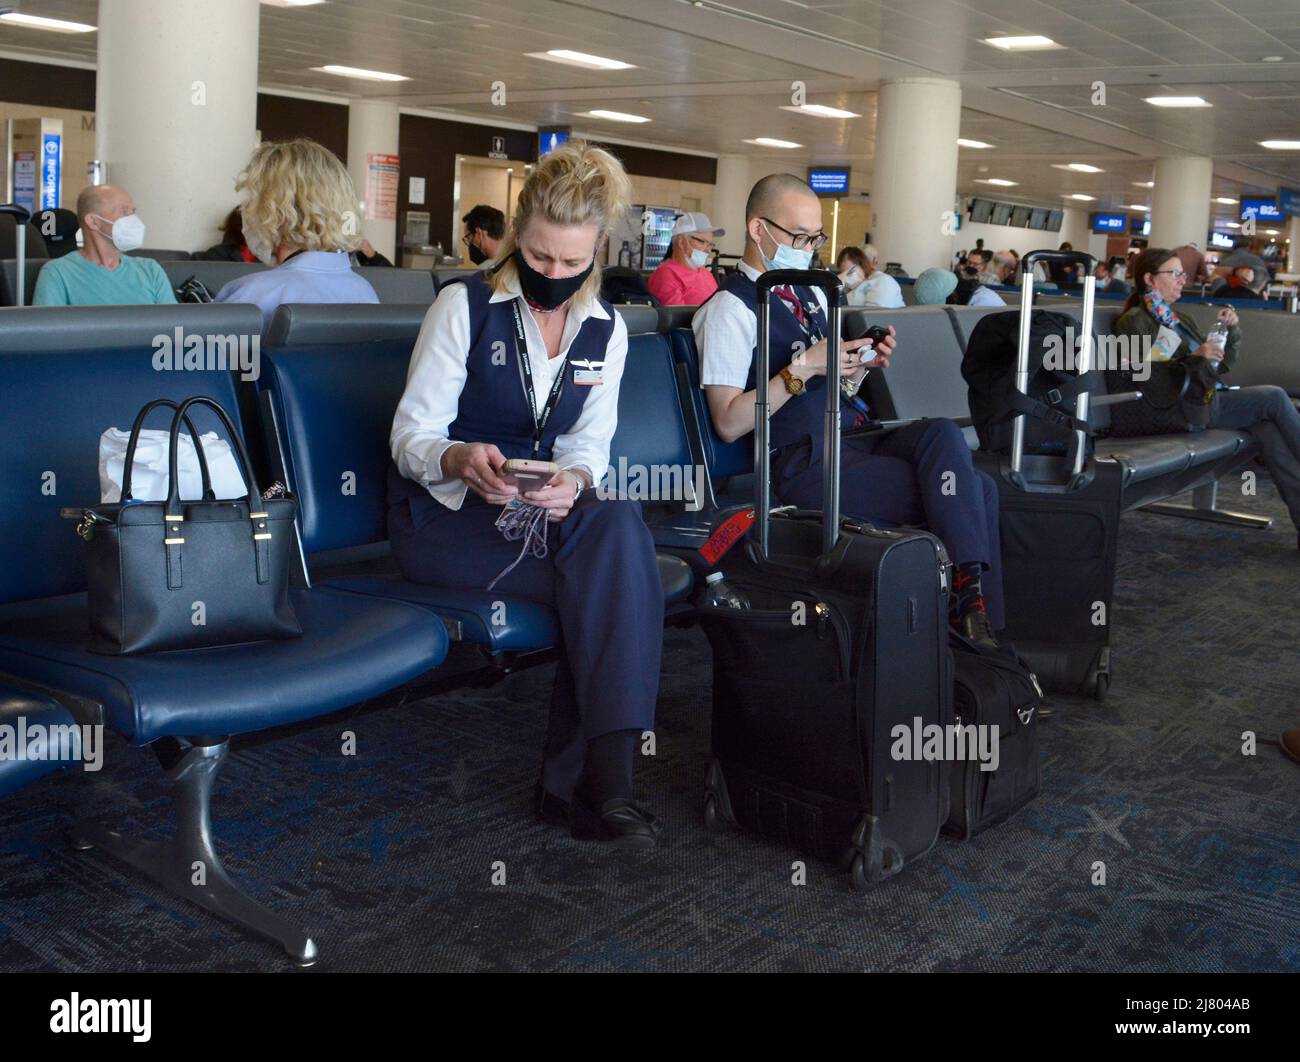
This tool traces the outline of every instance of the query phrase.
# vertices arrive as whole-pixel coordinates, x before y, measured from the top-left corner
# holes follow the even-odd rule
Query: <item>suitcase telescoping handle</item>
[[[16,279],[15,306],[20,307],[25,305],[26,238],[26,227],[31,218],[30,212],[20,205],[14,204],[0,205],[0,214],[13,216],[15,220],[16,238]]]
[[[1094,367],[1093,323],[1095,300],[1095,258],[1083,252],[1039,250],[1029,252],[1020,260],[1021,284],[1019,335],[1015,380],[1016,390],[1027,395],[1029,384],[1029,348],[1033,299],[1033,268],[1039,262],[1083,265],[1085,270],[1080,342],[1076,368],[1081,377]],[[1025,414],[1021,413],[1014,418],[1010,463],[1013,474],[1021,476],[1025,436]],[[1086,455],[1086,432],[1082,429],[1076,429],[1072,475],[1077,476],[1082,473]],[[1087,423],[1089,411],[1089,393],[1084,389],[1077,395],[1075,417],[1081,422]]]
[[[755,510],[758,550],[765,561],[768,556],[771,491],[769,440],[770,434],[770,411],[768,391],[771,376],[769,351],[770,329],[770,301],[772,289],[786,285],[822,288],[827,297],[828,308],[826,392],[827,400],[824,437],[823,530],[823,555],[830,555],[838,541],[840,510],[839,474],[841,449],[839,352],[843,285],[838,275],[828,270],[771,270],[761,275],[757,282],[758,335],[756,359],[755,446]]]

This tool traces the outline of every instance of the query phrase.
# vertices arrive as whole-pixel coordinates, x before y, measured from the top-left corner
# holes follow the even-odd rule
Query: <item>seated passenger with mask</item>
[[[758,181],[746,203],[746,247],[739,269],[695,315],[693,325],[701,362],[701,378],[716,434],[729,443],[754,431],[757,386],[765,387],[771,408],[772,494],[780,504],[822,509],[822,468],[825,413],[827,307],[822,289],[787,286],[775,289],[771,314],[771,380],[755,381],[754,368],[757,338],[757,278],[771,269],[804,269],[827,238],[821,230],[821,203],[806,182],[793,174],[774,174]],[[935,417],[885,433],[845,438],[842,453],[841,502],[843,513],[879,526],[925,525],[943,540],[956,566],[950,621],[964,634],[990,648],[996,646],[994,631],[1002,622],[997,485],[975,469],[962,430],[952,421]],[[893,328],[874,351],[870,339],[846,340],[841,346],[841,422],[847,430],[870,419],[858,390],[871,368],[887,368],[895,346]]]
[[[687,212],[677,218],[673,229],[669,255],[655,268],[647,283],[648,290],[663,305],[700,305],[717,290],[717,282],[708,267],[709,256],[715,249],[715,238],[725,235],[725,229],[715,227],[704,213]]]
[[[495,261],[504,235],[506,218],[502,211],[484,204],[477,204],[462,219],[464,230],[461,241],[466,247],[470,262],[476,266],[482,266]]]
[[[45,306],[176,303],[174,290],[161,266],[154,259],[126,256],[143,245],[145,226],[136,213],[132,197],[125,189],[110,185],[99,185],[83,189],[77,200],[77,213],[84,236],[84,244],[78,253],[68,253],[45,264],[38,277],[32,305]]]

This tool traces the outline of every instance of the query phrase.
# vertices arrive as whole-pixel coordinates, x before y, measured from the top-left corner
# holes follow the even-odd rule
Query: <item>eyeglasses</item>
[[[716,249],[716,243],[703,237],[692,235],[690,238],[692,243],[701,250],[712,251]]]
[[[472,244],[473,231],[467,231],[462,235],[461,242],[468,247]]]
[[[794,233],[768,218],[764,217],[760,219],[766,224],[773,226],[791,238],[791,246],[796,250],[806,250],[817,251],[827,242],[828,236],[823,231],[815,234]]]
[[[1188,275],[1186,272],[1180,269],[1173,270],[1163,270],[1155,271],[1153,275],[1157,275],[1166,274],[1170,275],[1176,279],[1185,279]]]

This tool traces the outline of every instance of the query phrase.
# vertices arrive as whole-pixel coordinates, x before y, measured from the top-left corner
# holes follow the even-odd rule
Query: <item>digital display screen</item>
[[[994,203],[985,199],[976,198],[971,200],[970,209],[970,221],[978,223],[988,223],[991,219]]]
[[[1046,228],[1048,219],[1049,211],[1043,208],[1036,208],[1031,211],[1028,223],[1028,228],[1041,230]]]
[[[1245,220],[1252,210],[1257,220],[1266,221],[1283,221],[1283,215],[1276,199],[1242,197],[1240,201],[1241,213],[1241,220]]]
[[[1060,231],[1063,223],[1063,210],[1051,210],[1049,212],[1046,227],[1048,231]]]
[[[1128,217],[1123,214],[1098,214],[1092,216],[1092,232],[1097,233],[1125,233],[1128,226]]]
[[[850,170],[846,168],[809,168],[808,173],[808,183],[815,193],[820,196],[840,196],[848,194],[849,190]]]
[[[991,219],[991,223],[997,225],[1008,225],[1013,208],[1011,204],[1003,203],[994,203]]]
[[[1010,226],[1023,228],[1029,227],[1029,223],[1032,212],[1031,208],[1027,206],[1015,206],[1012,210],[1010,220]]]
[[[1210,233],[1210,244],[1214,247],[1224,249],[1232,249],[1235,245],[1234,237],[1217,232]]]

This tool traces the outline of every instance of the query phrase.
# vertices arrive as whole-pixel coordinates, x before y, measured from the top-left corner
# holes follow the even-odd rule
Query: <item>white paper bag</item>
[[[168,487],[169,431],[161,429],[143,429],[140,434],[132,467],[131,494],[135,500],[166,501]],[[247,490],[230,444],[213,431],[200,436],[216,499],[242,498]],[[120,501],[122,478],[129,433],[111,427],[102,434],[99,447],[99,473],[102,503],[111,503]],[[179,497],[183,500],[199,500],[202,496],[202,479],[197,454],[190,435],[182,431],[179,436],[178,470],[180,481]]]

